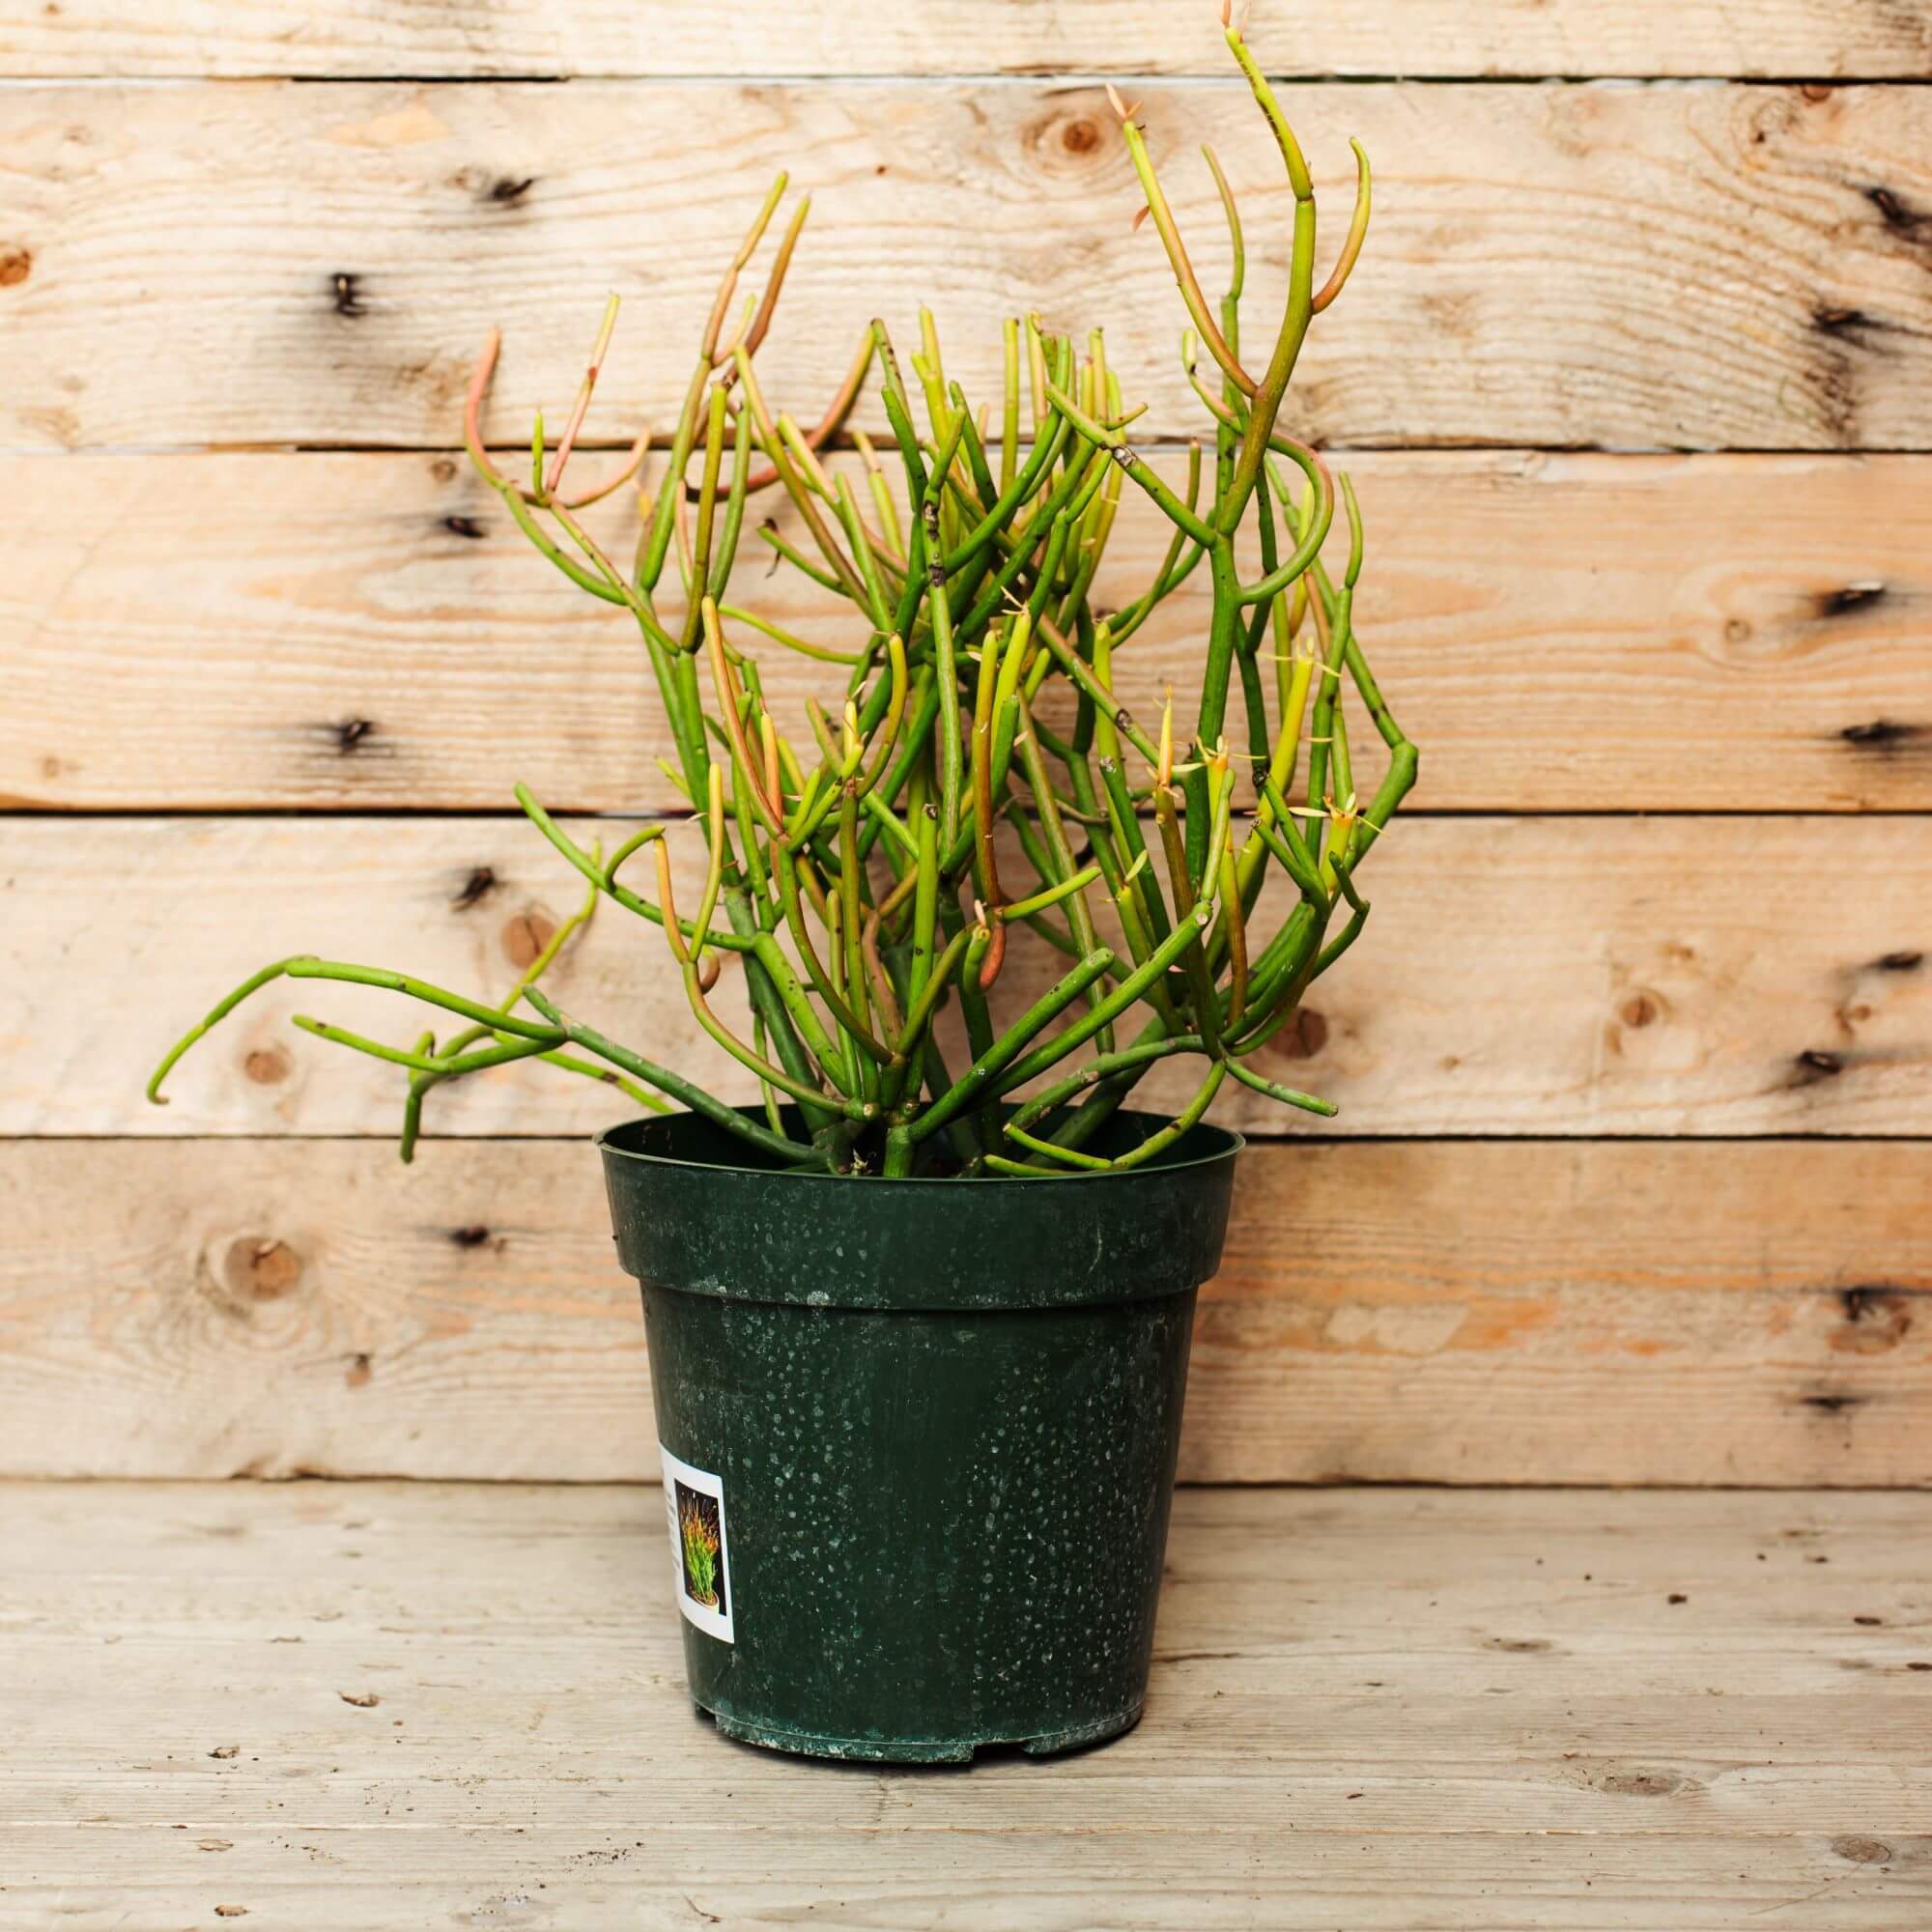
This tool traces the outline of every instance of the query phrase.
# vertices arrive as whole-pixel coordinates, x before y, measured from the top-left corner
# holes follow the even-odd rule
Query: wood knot
[[[343,755],[350,755],[356,752],[377,728],[372,721],[361,718],[351,718],[335,724],[333,730],[337,753]]]
[[[1893,232],[1912,236],[1932,218],[1910,205],[1894,190],[1883,185],[1874,185],[1863,189],[1864,196],[1878,212],[1886,226]]]
[[[453,514],[441,519],[443,526],[453,534],[471,541],[480,540],[485,536],[484,527],[477,519],[467,515]]]
[[[348,1368],[344,1378],[346,1386],[353,1389],[364,1386],[370,1381],[372,1375],[372,1357],[367,1351],[357,1351],[350,1356]]]
[[[1913,1312],[1907,1296],[1883,1287],[1859,1285],[1837,1291],[1846,1322],[1830,1336],[1830,1346],[1834,1351],[1869,1355],[1889,1352],[1903,1342],[1913,1327]]]
[[[1869,608],[1884,601],[1887,595],[1887,587],[1883,582],[1868,580],[1841,586],[1821,594],[1816,601],[1817,613],[1824,618],[1837,617]]]
[[[452,908],[460,911],[469,909],[481,901],[498,883],[493,867],[485,863],[472,867],[451,899]]]
[[[1813,325],[1821,334],[1840,338],[1854,338],[1862,332],[1884,327],[1866,312],[1856,307],[1840,305],[1820,305],[1812,311]]]
[[[1086,174],[1102,161],[1110,147],[1104,120],[1082,110],[1046,112],[1029,125],[1023,140],[1039,170],[1046,175],[1064,177]]]
[[[282,1298],[294,1289],[303,1272],[300,1258],[283,1241],[270,1237],[245,1236],[231,1242],[224,1264],[224,1277],[231,1290],[248,1301],[269,1302]]]
[[[1924,955],[1921,951],[1909,950],[1889,952],[1884,955],[1876,962],[1880,970],[1888,972],[1905,972],[1918,970],[1923,964]]]
[[[358,318],[366,312],[361,298],[361,276],[357,273],[338,270],[330,278],[332,304],[335,313],[346,318]]]
[[[1767,92],[1761,97],[1751,117],[1751,144],[1761,147],[1775,136],[1787,132],[1798,120],[1798,103],[1782,90]]]
[[[1304,1060],[1313,1058],[1323,1049],[1329,1037],[1329,1026],[1323,1015],[1318,1010],[1302,1009],[1274,1036],[1270,1049],[1285,1060]]]
[[[1639,991],[1625,1001],[1620,1009],[1620,1017],[1627,1026],[1637,1029],[1648,1027],[1661,1016],[1662,1009],[1660,1002],[1648,991]]]
[[[1862,1405],[1868,1399],[1861,1395],[1841,1392],[1827,1392],[1801,1397],[1801,1405],[1823,1414],[1833,1416],[1848,1412]],[[1823,1562],[1823,1557],[1812,1559]]]
[[[246,1054],[243,1064],[245,1075],[251,1082],[264,1085],[277,1084],[287,1077],[291,1069],[291,1062],[285,1050],[276,1044],[252,1050]]]
[[[480,1246],[489,1240],[491,1232],[488,1226],[479,1223],[462,1226],[451,1231],[449,1238],[460,1248],[472,1249]]]
[[[498,206],[513,206],[519,204],[534,185],[536,178],[533,176],[519,178],[505,176],[497,178],[488,188],[488,199]]]
[[[1643,1798],[1669,1797],[1684,1790],[1687,1781],[1675,1773],[1653,1771],[1609,1774],[1601,1779],[1598,1788],[1608,1794]]]
[[[556,928],[554,920],[537,908],[529,908],[515,915],[505,923],[500,937],[502,951],[511,964],[521,970],[533,964],[548,944]]]
[[[1851,1862],[1861,1864],[1882,1864],[1889,1862],[1893,1856],[1891,1848],[1884,1842],[1868,1836],[1848,1834],[1833,1838],[1830,1849],[1836,1856]]]
[[[1896,751],[1922,734],[1922,726],[1881,718],[1870,722],[1842,727],[1839,735],[1846,744],[1861,749],[1870,749],[1885,753]]]
[[[17,244],[0,244],[0,287],[12,287],[25,282],[32,272],[34,258],[32,250]]]

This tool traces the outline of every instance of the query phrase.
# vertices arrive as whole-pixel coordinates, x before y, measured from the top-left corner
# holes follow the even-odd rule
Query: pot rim
[[[1037,1176],[908,1176],[891,1181],[894,1188],[1029,1188],[1040,1181],[1129,1182],[1138,1176],[1179,1173],[1235,1159],[1249,1145],[1240,1131],[1211,1122],[1199,1122],[1176,1146],[1184,1147],[1200,1138],[1213,1143],[1201,1151],[1172,1157],[1157,1157],[1134,1169],[1113,1172],[1072,1169],[1064,1174]],[[685,1116],[697,1120],[705,1118],[684,1108],[667,1114],[637,1117],[601,1129],[593,1137],[593,1145],[601,1154],[654,1167],[795,1180],[848,1183],[885,1180],[884,1176],[834,1174],[818,1169],[689,1158],[621,1144],[620,1136]],[[1154,1131],[1171,1123],[1171,1116],[1122,1108],[1117,1111],[1116,1120],[1143,1122]],[[762,1110],[747,1107],[734,1110],[762,1122]]]
[[[1201,1140],[1176,1142],[1179,1161],[1081,1178],[1140,1184],[1065,1196],[1014,1178],[799,1189],[793,1167],[737,1165],[729,1133],[699,1114],[682,1112],[628,1123],[597,1135],[620,1264],[649,1287],[736,1300],[895,1312],[1008,1312],[1134,1301],[1191,1291],[1212,1274],[1218,1264],[1242,1138],[1227,1128],[1197,1128]],[[1113,1125],[1112,1151],[1128,1149],[1169,1122],[1167,1116],[1136,1113]]]

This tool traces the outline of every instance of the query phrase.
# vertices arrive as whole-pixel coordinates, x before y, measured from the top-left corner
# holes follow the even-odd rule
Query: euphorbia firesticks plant
[[[1080,350],[1032,318],[1006,323],[998,432],[946,375],[928,314],[908,392],[883,323],[870,324],[834,404],[810,431],[769,406],[755,369],[806,212],[801,203],[780,242],[765,289],[727,334],[735,292],[786,189],[781,177],[724,274],[705,327],[654,501],[638,486],[642,534],[628,567],[605,553],[579,512],[639,478],[652,445],[642,435],[611,477],[572,495],[563,481],[616,320],[612,298],[564,433],[552,450],[538,416],[526,482],[498,468],[479,428],[497,341],[479,357],[465,418],[470,457],[534,547],[577,585],[632,615],[654,671],[692,815],[586,851],[520,785],[522,809],[590,887],[585,903],[499,1004],[487,1005],[395,971],[300,956],[267,966],[218,1005],[165,1057],[150,1097],[185,1049],[258,987],[279,977],[355,981],[401,991],[466,1023],[453,1037],[396,1047],[302,1016],[298,1027],[411,1070],[402,1152],[410,1157],[425,1094],[439,1083],[530,1056],[701,1112],[763,1157],[840,1174],[1058,1176],[1136,1167],[1180,1139],[1230,1081],[1318,1115],[1333,1106],[1264,1077],[1253,1060],[1363,927],[1357,872],[1415,779],[1416,754],[1385,706],[1352,624],[1363,527],[1353,490],[1277,419],[1307,329],[1346,284],[1368,226],[1370,175],[1360,146],[1354,215],[1330,275],[1316,285],[1316,199],[1302,150],[1236,28],[1226,35],[1278,144],[1293,204],[1287,304],[1257,374],[1242,355],[1243,239],[1236,199],[1208,150],[1232,242],[1233,275],[1216,310],[1204,295],[1131,109],[1112,93],[1135,172],[1187,309],[1181,359],[1213,426],[1211,464],[1193,446],[1182,496],[1138,454],[1100,330]],[[538,982],[574,929],[603,897],[660,928],[698,1025],[761,1083],[763,1117],[736,1108],[561,1010]],[[1204,561],[1211,596],[1192,740],[1177,753],[1172,697],[1155,724],[1139,723],[1114,695],[1120,653]],[[821,647],[729,597],[751,498],[776,486],[796,512],[795,538],[767,520],[755,534],[781,560],[849,607],[850,648]],[[1094,582],[1127,484],[1151,497],[1173,531],[1154,580],[1123,609],[1096,610]],[[1088,1147],[1151,1067],[1172,1058],[1199,1067],[1193,1094],[1169,1123],[1109,1159]],[[809,740],[786,729],[769,704],[756,652],[771,644],[846,668],[842,698],[808,707]],[[1023,924],[1069,962],[1052,985],[1009,1014],[1009,937]],[[862,480],[822,461],[875,370],[895,467],[855,428]],[[1348,714],[1357,701],[1389,751],[1385,775],[1366,807],[1353,790]],[[709,860],[696,903],[676,904],[666,839],[679,826],[701,828]],[[710,1004],[726,955],[743,971],[749,1038]],[[1260,920],[1264,885],[1277,868],[1296,896],[1268,931]],[[935,1025],[956,1005],[971,1064],[951,1065]],[[1331,575],[1322,552],[1340,509],[1347,562]],[[656,896],[623,876],[649,847]],[[1246,730],[1231,744],[1230,699],[1237,685]],[[1260,554],[1258,576],[1237,566],[1237,538]]]

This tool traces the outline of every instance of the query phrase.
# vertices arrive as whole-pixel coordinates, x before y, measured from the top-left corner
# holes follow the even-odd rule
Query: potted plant
[[[1316,201],[1301,149],[1236,29],[1226,36],[1280,147],[1293,207],[1287,304],[1263,358],[1243,354],[1241,220],[1210,150],[1234,257],[1227,294],[1209,308],[1130,109],[1114,95],[1131,160],[1188,313],[1181,358],[1213,428],[1178,488],[1140,456],[1100,330],[1079,345],[1030,319],[1008,323],[997,430],[946,376],[929,316],[906,385],[884,324],[871,323],[838,397],[810,431],[769,405],[755,367],[805,213],[784,230],[761,296],[733,320],[734,293],[785,191],[781,178],[723,277],[635,555],[614,560],[580,514],[642,473],[648,437],[597,486],[570,493],[563,482],[615,319],[611,301],[569,420],[553,449],[538,418],[526,482],[497,467],[479,427],[497,339],[480,355],[465,414],[469,455],[530,542],[568,579],[636,621],[663,700],[692,814],[586,850],[520,785],[523,810],[588,885],[587,900],[501,1001],[477,1000],[387,968],[296,956],[254,974],[165,1056],[150,1097],[188,1044],[277,977],[384,986],[439,1010],[457,1028],[394,1046],[303,1015],[298,1027],[409,1070],[403,1158],[434,1087],[526,1057],[614,1081],[653,1113],[599,1135],[621,1263],[641,1282],[691,1694],[729,1735],[795,1751],[889,1759],[956,1759],[994,1740],[1047,1752],[1124,1731],[1143,1707],[1196,1289],[1217,1266],[1239,1136],[1205,1123],[1216,1095],[1236,1085],[1316,1115],[1333,1107],[1263,1076],[1254,1058],[1364,925],[1358,873],[1415,778],[1416,755],[1385,706],[1351,623],[1363,531],[1353,490],[1278,420],[1305,331],[1347,282],[1368,224],[1368,164],[1333,271],[1316,284]],[[736,1107],[561,1009],[540,982],[572,932],[603,898],[654,928],[698,1025],[758,1083],[763,1104]],[[1144,724],[1114,695],[1121,652],[1197,570],[1208,582],[1198,712],[1179,746],[1172,705]],[[847,645],[828,650],[731,599],[752,499],[778,490],[792,523],[754,522],[761,546],[839,601]],[[1173,527],[1155,577],[1125,606],[1103,611],[1093,590],[1123,491],[1149,496]],[[831,660],[842,690],[798,732],[768,704],[758,658],[771,647]],[[891,443],[851,433],[862,468],[823,457],[873,377]],[[1166,1061],[1190,1068],[1186,1103],[1156,1116],[1126,1105],[1144,1076]],[[1372,800],[1356,798],[1350,718],[1364,718],[1388,750]],[[667,839],[703,840],[703,888],[678,904]],[[1346,562],[1323,562],[1331,524],[1346,526]]]

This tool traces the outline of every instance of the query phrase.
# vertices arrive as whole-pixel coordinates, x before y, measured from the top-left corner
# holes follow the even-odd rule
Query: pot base
[[[1016,1747],[1027,1755],[1050,1756],[1095,1745],[1123,1734],[1137,1725],[1145,1706],[1137,1703],[1127,1711],[1067,1729],[1027,1738],[997,1736],[957,1739],[885,1739],[873,1737],[843,1737],[794,1730],[696,1705],[697,1711],[712,1718],[720,1734],[732,1740],[786,1753],[833,1759],[913,1764],[969,1763],[980,1748]]]

